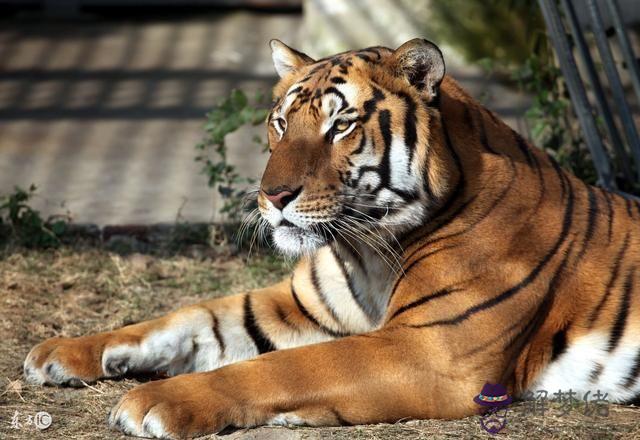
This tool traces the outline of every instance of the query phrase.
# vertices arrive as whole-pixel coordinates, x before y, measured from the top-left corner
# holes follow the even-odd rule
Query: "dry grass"
[[[255,257],[248,263],[237,257],[224,256],[192,258],[184,256],[155,256],[135,255],[124,257],[101,250],[74,248],[55,251],[5,251],[0,254],[0,405],[0,438],[110,439],[123,437],[107,428],[105,419],[109,409],[125,391],[139,383],[135,380],[104,381],[82,389],[44,388],[27,385],[22,381],[21,364],[30,347],[43,339],[54,336],[73,336],[116,328],[130,322],[157,316],[177,307],[207,298],[266,285],[279,279],[287,269],[280,262],[269,257]],[[523,403],[512,410],[506,431],[500,438],[527,439],[565,439],[640,438],[640,410],[634,407],[611,406],[609,417],[584,416],[578,409],[563,417],[557,417],[558,411],[549,411],[546,416],[522,416]],[[477,416],[457,421],[422,421],[341,428],[264,428],[232,432],[225,438],[346,439],[445,438],[462,438],[491,437],[480,429]],[[54,419],[51,427],[41,432],[24,423],[38,411],[48,411]],[[17,411],[24,426],[18,430],[11,429],[11,419]]]

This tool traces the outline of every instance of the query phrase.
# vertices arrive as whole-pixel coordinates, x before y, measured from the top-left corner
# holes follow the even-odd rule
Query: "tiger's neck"
[[[314,318],[323,325],[339,334],[350,334],[367,332],[379,328],[382,324],[391,290],[396,277],[398,262],[392,262],[390,255],[384,257],[369,246],[361,243],[348,243],[344,241],[335,241],[320,248],[316,252],[301,259],[296,267],[292,279],[292,287],[302,304],[316,305],[313,310]]]
[[[469,95],[451,77],[445,77],[441,87],[442,94],[439,109],[439,118],[434,118],[430,131],[431,145],[422,147],[429,149],[427,167],[432,167],[425,173],[431,181],[427,182],[442,195],[426,202],[430,207],[422,225],[403,235],[403,251],[407,252],[407,244],[422,236],[429,236],[457,218],[463,221],[466,216],[475,216],[472,206],[485,199],[495,199],[506,183],[517,174],[520,181],[539,179],[540,166],[549,167],[549,161],[540,159],[544,154],[531,148],[522,137]]]

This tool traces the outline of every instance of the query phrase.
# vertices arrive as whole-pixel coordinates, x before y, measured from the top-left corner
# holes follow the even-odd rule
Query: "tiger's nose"
[[[263,190],[267,198],[277,209],[282,210],[292,201],[296,198],[301,191],[302,187],[300,187],[292,191],[288,189],[278,188],[273,189],[275,190]]]

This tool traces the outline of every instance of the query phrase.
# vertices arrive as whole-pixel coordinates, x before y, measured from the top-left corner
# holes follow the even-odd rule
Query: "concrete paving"
[[[35,205],[46,213],[69,210],[76,221],[106,224],[173,222],[180,208],[185,221],[208,221],[216,210],[214,195],[194,158],[196,154],[194,147],[202,137],[205,114],[218,99],[234,87],[240,87],[252,93],[257,90],[268,90],[275,81],[267,41],[275,37],[296,44],[300,17],[296,15],[253,14],[248,12],[231,12],[224,14],[177,20],[74,22],[10,24],[0,31],[0,193],[6,193],[16,184],[25,187],[34,182],[40,189]],[[246,175],[259,176],[265,160],[251,139],[252,132],[232,136],[230,157]]]
[[[267,90],[275,81],[267,40],[275,37],[299,47],[303,22],[300,15],[255,13],[244,11],[185,18],[166,19],[4,23],[0,30],[0,193],[7,193],[15,185],[27,186],[34,183],[41,189],[34,205],[46,214],[69,211],[76,222],[99,224],[145,224],[174,221],[180,209],[183,220],[201,222],[213,219],[219,203],[196,162],[194,146],[201,138],[205,112],[234,86],[250,91]],[[459,64],[449,71],[522,132],[520,116],[526,107],[526,98],[505,89],[486,78],[479,70]],[[234,135],[230,139],[230,157],[243,175],[259,177],[266,158],[252,142],[253,134],[265,131],[260,128]],[[410,24],[403,25],[404,33],[381,36],[379,43],[392,45],[406,33],[416,35],[418,30],[405,30]],[[330,10],[324,19],[334,20]]]

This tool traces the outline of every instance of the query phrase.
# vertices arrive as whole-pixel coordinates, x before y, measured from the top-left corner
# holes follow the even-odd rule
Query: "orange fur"
[[[217,369],[144,384],[126,394],[111,414],[112,423],[131,434],[185,437],[217,431],[229,425],[246,426],[283,422],[322,425],[392,422],[408,418],[458,418],[476,413],[473,398],[485,382],[504,383],[516,396],[531,386],[552,361],[581,337],[595,331],[611,333],[611,343],[639,330],[640,314],[637,278],[640,208],[637,202],[588,186],[562,169],[546,154],[529,146],[513,131],[446,76],[440,85],[438,103],[406,79],[397,66],[402,60],[394,51],[379,47],[372,51],[350,52],[316,62],[288,52],[285,61],[294,65],[275,88],[276,110],[291,87],[300,82],[311,92],[329,87],[333,77],[342,77],[359,90],[358,103],[350,103],[362,112],[378,87],[386,96],[378,102],[376,112],[389,111],[391,134],[407,136],[410,101],[416,105],[416,159],[421,165],[420,176],[429,187],[428,216],[421,225],[400,233],[402,271],[380,278],[379,291],[360,293],[387,296],[380,318],[370,311],[334,306],[340,273],[354,273],[358,256],[345,257],[340,250],[325,248],[302,258],[291,279],[259,292],[212,300],[153,321],[102,334],[71,339],[52,339],[34,347],[25,364],[26,374],[54,383],[89,381],[110,375],[101,366],[106,348],[147,343],[159,332],[202,322],[188,337],[215,348]],[[297,116],[288,116],[286,136],[279,136],[270,122],[269,135],[272,155],[262,180],[262,189],[304,187],[298,207],[303,214],[329,219],[340,215],[339,202],[350,158],[367,132],[381,158],[384,153],[385,134],[381,127],[366,120],[340,142],[330,147],[317,129],[322,117],[312,99],[292,105]],[[375,254],[368,254],[364,264],[378,277],[386,267]],[[243,354],[229,354],[235,345],[250,345],[254,359],[241,362]],[[65,380],[47,376],[47,366],[55,363]],[[262,192],[258,203],[264,212],[270,206]],[[344,239],[356,249],[358,239]],[[350,300],[347,289],[342,297],[345,305]]]

